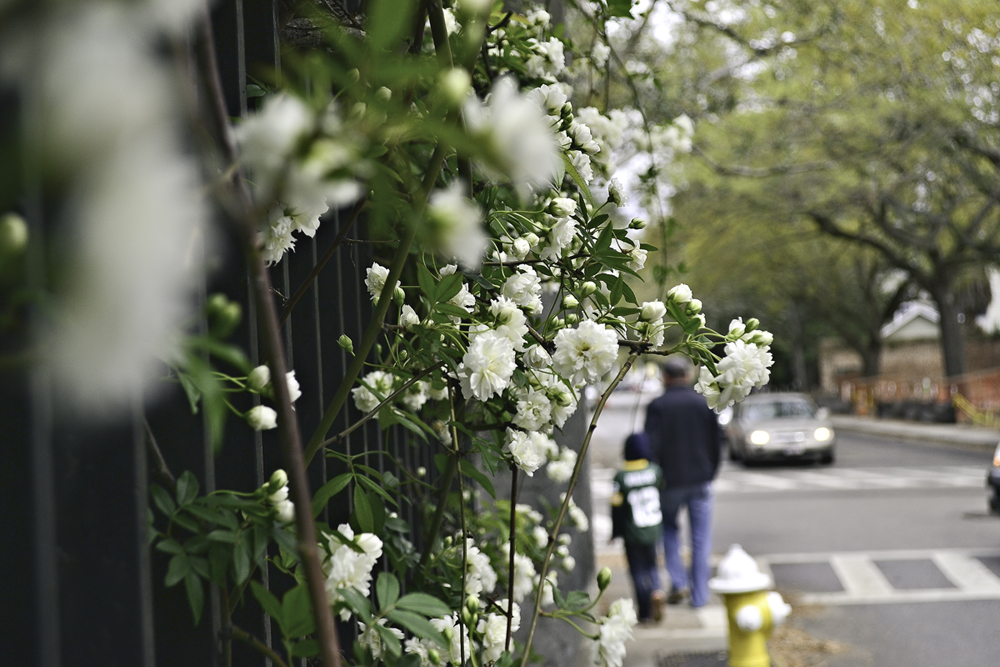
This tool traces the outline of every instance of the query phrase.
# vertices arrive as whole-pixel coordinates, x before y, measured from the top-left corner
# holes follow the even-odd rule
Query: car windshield
[[[749,421],[757,421],[773,419],[805,417],[814,417],[816,411],[813,405],[807,401],[799,399],[785,399],[745,405],[745,418]]]

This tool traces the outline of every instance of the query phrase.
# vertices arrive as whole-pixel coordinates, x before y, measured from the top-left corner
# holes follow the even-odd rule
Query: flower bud
[[[288,484],[288,478],[286,472],[282,469],[277,469],[272,474],[269,481],[269,494],[272,494]]]
[[[350,84],[356,83],[360,78],[360,72],[356,67],[346,72],[346,77]]]
[[[597,291],[597,285],[592,281],[587,281],[581,284],[580,290],[581,296],[585,298],[588,297]]]
[[[259,393],[271,382],[270,369],[264,364],[253,369],[247,377],[247,384],[250,389]]]
[[[559,218],[564,218],[573,215],[577,205],[575,200],[568,198],[554,198],[547,208],[552,215]]]
[[[735,340],[741,338],[746,331],[746,325],[743,323],[741,318],[737,318],[732,320],[729,326],[727,338],[731,340]]]
[[[608,202],[612,203],[617,206],[621,206],[625,201],[622,184],[616,178],[612,178],[608,186]]]
[[[345,334],[340,336],[338,340],[338,345],[344,350],[353,355],[354,351],[353,347],[353,343],[350,337]]]
[[[461,617],[464,624],[468,627],[475,627],[478,615],[471,612],[464,606],[461,611]]]
[[[612,570],[606,566],[601,569],[597,575],[597,582],[599,590],[602,591],[606,590],[612,580]]]
[[[436,648],[428,648],[428,658],[432,664],[436,665],[440,665],[440,655]]]
[[[633,218],[629,226],[630,229],[639,230],[643,229],[647,226],[647,222],[643,219],[639,218]]]
[[[755,331],[759,326],[759,320],[756,318],[749,318],[746,324],[746,331],[751,332]]]
[[[693,297],[690,287],[683,283],[671,288],[668,292],[668,298],[673,302],[677,304],[685,304],[691,301]]]
[[[391,90],[388,88],[383,86],[376,90],[374,94],[375,99],[377,99],[383,102],[387,102],[391,100],[392,94]]]
[[[759,347],[768,346],[773,342],[773,336],[770,332],[764,331],[755,331],[749,341]]]
[[[553,318],[551,321],[552,330],[556,330],[560,329],[565,328],[566,324],[565,320],[561,318]]]
[[[702,302],[698,299],[691,299],[687,304],[685,309],[685,313],[692,316],[701,312],[702,306]]]
[[[27,225],[23,217],[14,213],[8,213],[0,217],[0,257],[16,256],[22,254],[27,244],[29,235]]]
[[[535,234],[530,232],[521,237],[526,240],[531,248],[536,248],[541,239]]]
[[[441,632],[442,634],[448,642],[451,642],[454,636],[454,630],[450,627],[445,627]]]
[[[563,558],[562,565],[563,569],[568,572],[572,572],[575,568],[576,562],[574,557],[570,555]]]
[[[449,70],[441,75],[438,82],[438,90],[442,98],[452,107],[457,107],[461,105],[467,97],[471,88],[471,76],[465,69],[456,67]]]
[[[562,302],[563,307],[568,308],[575,308],[580,304],[577,298],[571,294],[566,294],[563,299]]]
[[[393,300],[398,306],[402,306],[405,300],[405,293],[401,286],[397,285],[394,290],[393,295]]]
[[[662,319],[666,314],[666,306],[660,301],[656,300],[651,302],[643,302],[640,313],[640,320],[647,322],[651,322]]]
[[[512,253],[517,259],[522,260],[527,256],[531,249],[531,245],[527,239],[523,238],[517,238],[512,244]]]
[[[471,613],[476,613],[480,608],[480,601],[477,596],[473,595],[468,595],[465,602],[465,606],[469,611]]]
[[[418,478],[422,478],[426,476],[427,472],[427,471],[426,467],[422,466],[421,466],[416,469],[416,475]]]
[[[250,409],[244,416],[248,424],[256,431],[270,430],[277,426],[277,414],[275,410],[266,406],[261,405]]]
[[[221,338],[228,337],[239,323],[242,317],[242,308],[239,303],[229,300],[224,294],[215,293],[205,302],[205,310],[208,320],[210,332],[215,336]],[[0,250],[0,258],[4,254]]]
[[[579,316],[575,313],[570,312],[566,314],[565,322],[571,325],[576,324],[579,320]]]

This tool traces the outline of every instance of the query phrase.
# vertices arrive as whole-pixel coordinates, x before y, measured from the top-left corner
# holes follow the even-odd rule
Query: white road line
[[[807,484],[827,488],[842,490],[855,490],[859,489],[861,485],[855,480],[849,480],[826,475],[825,473],[813,472],[791,472],[786,474],[785,477]]]
[[[855,597],[876,598],[891,596],[894,592],[892,587],[881,571],[867,555],[836,555],[830,558],[830,564],[840,580],[846,595]]]
[[[939,552],[934,554],[932,560],[940,570],[956,587],[965,592],[974,593],[990,593],[1000,596],[1000,579],[979,560],[956,552]]]
[[[844,593],[809,593],[801,595],[798,599],[799,604],[832,606],[839,605],[889,604],[968,601],[993,600],[1000,600],[1000,594],[988,591],[979,592],[950,589],[894,590],[891,595],[855,595]]]
[[[741,484],[747,484],[770,489],[786,490],[799,488],[799,485],[793,481],[782,479],[776,476],[758,473],[740,472],[729,474],[729,481]]]

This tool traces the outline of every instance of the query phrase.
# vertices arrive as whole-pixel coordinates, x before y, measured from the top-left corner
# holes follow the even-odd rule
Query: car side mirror
[[[831,413],[829,408],[825,407],[820,407],[816,414],[816,418],[821,420],[825,420],[830,418]]]

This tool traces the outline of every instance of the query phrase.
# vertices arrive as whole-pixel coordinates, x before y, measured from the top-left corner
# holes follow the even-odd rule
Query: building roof
[[[883,342],[892,343],[922,340],[937,340],[940,336],[940,329],[939,325],[940,315],[934,307],[928,304],[919,302],[908,302],[901,307],[894,317],[893,321],[884,326],[880,331]]]

